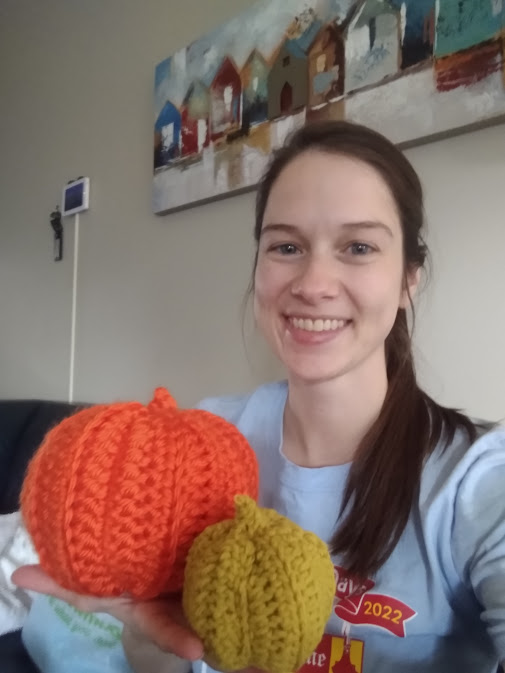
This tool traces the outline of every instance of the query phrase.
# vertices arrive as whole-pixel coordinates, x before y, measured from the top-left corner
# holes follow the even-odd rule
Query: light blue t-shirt
[[[435,451],[426,462],[418,495],[406,528],[394,552],[375,577],[359,585],[347,574],[339,558],[334,558],[337,588],[333,612],[320,647],[304,668],[307,672],[406,673],[496,673],[498,661],[505,661],[505,429],[496,429],[481,436],[470,446],[463,432],[457,435],[449,449]],[[285,382],[264,385],[249,395],[204,400],[199,406],[232,422],[246,436],[257,455],[260,473],[260,505],[273,508],[327,542],[333,536],[350,465],[305,469],[292,463],[282,455],[283,413],[288,391]],[[23,638],[29,653],[44,673],[132,673],[121,650],[119,622],[105,615],[85,616],[55,600],[37,596],[23,630]],[[202,673],[201,661],[193,665],[194,673]]]

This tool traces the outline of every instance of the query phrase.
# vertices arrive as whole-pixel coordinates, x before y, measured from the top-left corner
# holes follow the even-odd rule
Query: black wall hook
[[[62,260],[63,254],[63,233],[62,216],[58,206],[57,205],[55,209],[50,215],[50,220],[51,226],[54,232],[54,245],[53,249],[54,253],[54,261],[58,261]]]

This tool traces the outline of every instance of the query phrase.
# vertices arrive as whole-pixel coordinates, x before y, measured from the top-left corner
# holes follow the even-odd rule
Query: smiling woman
[[[360,365],[379,371],[385,384],[384,357],[384,342],[392,327],[399,308],[408,305],[408,288],[403,286],[403,260],[402,229],[393,197],[379,174],[368,165],[347,156],[312,150],[299,155],[279,174],[266,205],[259,241],[254,294],[256,319],[262,331],[291,375],[314,380],[331,379]],[[325,348],[308,349],[311,343]],[[329,320],[330,328],[322,329]],[[416,282],[415,272],[410,281]]]
[[[323,640],[301,671],[375,673],[495,673],[499,661],[505,660],[505,429],[475,423],[460,412],[440,406],[419,388],[415,375],[407,316],[416,293],[427,253],[423,238],[423,196],[420,181],[404,155],[384,137],[364,127],[345,122],[326,122],[304,126],[275,155],[258,189],[255,230],[256,250],[251,288],[257,325],[286,370],[288,380],[258,387],[252,394],[203,400],[200,407],[231,421],[253,446],[260,470],[259,501],[319,536],[331,550],[337,586],[334,605]],[[186,626],[177,596],[140,604],[128,599],[106,602],[65,592],[32,570],[16,574],[16,581],[30,588],[48,592],[85,609],[108,612],[126,624],[122,650],[116,653],[114,673],[130,671],[126,658],[137,672],[203,673],[203,660],[202,645]],[[54,648],[47,600],[37,598],[24,630],[25,641],[42,662]],[[43,669],[45,673],[63,673],[66,663],[59,643],[55,667]],[[104,656],[98,654],[96,667],[85,672],[105,671]],[[237,647],[249,648],[249,633],[242,633]],[[77,635],[73,633],[65,647],[75,650]]]
[[[330,122],[308,125],[295,133],[274,157],[258,190],[255,232],[257,247],[251,288],[257,325],[287,370],[287,394],[283,411],[282,456],[291,463],[320,471],[339,464],[348,472],[342,489],[335,484],[337,502],[334,527],[324,530],[335,557],[340,559],[348,576],[387,577],[395,565],[401,574],[410,565],[424,573],[446,574],[441,558],[423,567],[423,556],[430,548],[431,526],[422,527],[420,548],[413,544],[403,559],[398,551],[413,532],[413,517],[426,517],[418,496],[426,489],[427,468],[444,455],[449,478],[458,479],[459,460],[482,434],[495,442],[489,426],[477,426],[459,412],[441,407],[420,390],[416,382],[407,315],[418,287],[427,252],[423,237],[424,220],[422,187],[415,172],[403,154],[384,137],[364,127],[346,122]],[[495,671],[497,661],[490,642],[483,663],[452,666],[456,652],[441,647],[438,657],[421,659],[423,670]],[[401,662],[402,670],[409,670],[407,662],[421,661],[413,650],[399,654],[397,659],[390,653],[387,666]],[[432,628],[418,621],[413,631],[433,646],[437,641]],[[490,488],[500,523],[504,518],[496,484]],[[452,554],[459,545],[450,526],[446,531]],[[351,621],[349,613],[335,613],[358,626],[367,622],[366,615]],[[503,573],[487,578],[487,588],[504,582]],[[505,602],[498,602],[501,618],[500,633],[505,634]],[[458,500],[445,502],[453,516],[458,518]],[[482,587],[470,586],[466,588],[482,602]],[[503,434],[499,439],[502,473],[505,461]],[[451,589],[455,596],[463,588],[455,577]],[[486,613],[483,603],[469,619]],[[478,551],[468,546],[466,562]],[[435,626],[449,636],[450,628]],[[497,649],[505,656],[503,639]],[[392,603],[381,614],[392,614]],[[377,660],[372,668],[363,670],[379,670]],[[495,481],[488,472],[485,480]]]

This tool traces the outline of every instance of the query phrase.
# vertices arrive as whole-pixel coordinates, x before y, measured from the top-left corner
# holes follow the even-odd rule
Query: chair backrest
[[[0,514],[8,513],[19,509],[19,496],[27,466],[29,461],[49,430],[63,419],[86,405],[71,404],[64,402],[37,400],[0,400]]]

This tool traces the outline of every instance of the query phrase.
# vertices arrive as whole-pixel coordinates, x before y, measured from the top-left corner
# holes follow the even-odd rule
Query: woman
[[[422,191],[417,175],[404,156],[388,140],[368,129],[342,121],[305,126],[275,155],[258,191],[255,237],[257,245],[252,288],[257,325],[287,370],[287,382],[262,386],[249,396],[204,400],[202,407],[228,418],[247,436],[258,456],[262,505],[271,506],[327,541],[334,556],[338,599],[320,652],[333,648],[332,671],[456,673],[494,673],[505,656],[505,497],[505,431],[478,426],[458,412],[440,407],[417,387],[406,314],[419,283],[425,259]],[[37,591],[53,594],[84,610],[107,611],[125,623],[122,645],[133,670],[143,673],[152,670],[185,673],[202,654],[201,642],[185,627],[179,605],[162,601],[135,604],[127,599],[108,601],[79,597],[61,590],[35,567],[17,571],[14,581]],[[24,632],[28,648],[34,653],[41,620],[29,618]],[[59,670],[52,663],[46,671]]]

